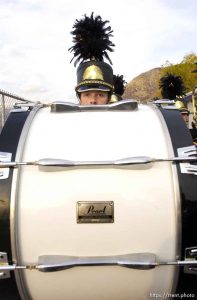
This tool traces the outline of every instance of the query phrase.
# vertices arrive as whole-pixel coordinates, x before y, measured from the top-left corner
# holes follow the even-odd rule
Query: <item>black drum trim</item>
[[[190,174],[185,174],[181,173],[179,164],[177,164],[177,170],[179,181],[181,197],[182,230],[182,240],[181,259],[184,260],[185,248],[195,246],[197,246],[197,237],[196,233],[195,228],[197,228],[197,176]],[[160,107],[160,110],[165,120],[171,139],[174,152],[176,156],[178,155],[177,150],[179,148],[193,146],[193,141],[190,132],[182,118],[179,111],[175,110],[166,110]],[[181,268],[176,293],[183,294],[183,293],[187,294],[190,293],[196,297],[197,297],[197,284],[196,286],[197,275],[189,274],[185,274],[183,268]]]
[[[10,233],[10,209],[11,189],[12,185],[13,169],[10,168],[9,177],[6,179],[1,179],[0,182],[0,237],[0,251],[8,253],[8,261],[11,265],[13,263],[12,258],[11,242]],[[11,112],[2,130],[0,137],[0,151],[12,153],[12,161],[16,160],[15,159],[18,144],[22,130],[30,111],[16,111]],[[21,299],[17,287],[14,273],[12,271],[10,274],[10,278],[0,280],[0,296],[2,300],[17,300]]]

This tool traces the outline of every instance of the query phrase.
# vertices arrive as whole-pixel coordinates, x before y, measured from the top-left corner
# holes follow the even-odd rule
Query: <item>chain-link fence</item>
[[[14,108],[14,104],[17,103],[23,103],[32,102],[27,100],[26,100],[21,97],[16,96],[4,91],[0,90],[0,133],[2,129],[9,114],[11,110],[12,109]]]

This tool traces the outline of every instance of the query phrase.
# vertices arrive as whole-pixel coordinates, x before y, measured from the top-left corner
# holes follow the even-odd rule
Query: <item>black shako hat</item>
[[[112,93],[113,89],[113,70],[111,66],[104,61],[104,56],[112,65],[112,63],[106,51],[113,51],[114,44],[109,40],[109,37],[112,36],[112,32],[111,27],[105,25],[110,21],[102,21],[101,17],[99,16],[94,17],[93,12],[89,18],[84,14],[84,18],[80,20],[76,20],[73,27],[74,29],[71,33],[73,36],[74,47],[73,45],[68,51],[74,52],[74,56],[71,61],[75,58],[75,67],[79,62],[80,64],[77,69],[77,85],[75,89],[77,93],[94,90],[103,91],[107,92]]]
[[[75,87],[77,93],[93,90],[112,92],[113,88],[113,71],[110,65],[104,62],[94,61],[87,61],[89,62],[81,63],[79,66],[77,70],[77,84],[76,89]]]

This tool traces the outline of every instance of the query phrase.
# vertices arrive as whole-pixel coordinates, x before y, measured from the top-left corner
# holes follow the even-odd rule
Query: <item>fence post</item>
[[[2,128],[3,128],[5,121],[5,101],[3,93],[2,95],[2,114],[1,119],[2,125],[1,123]]]

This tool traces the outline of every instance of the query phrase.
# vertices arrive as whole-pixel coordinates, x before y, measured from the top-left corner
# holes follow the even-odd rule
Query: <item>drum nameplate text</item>
[[[77,223],[113,223],[114,221],[114,202],[112,201],[102,202],[87,202],[83,201],[81,202],[77,202]]]

